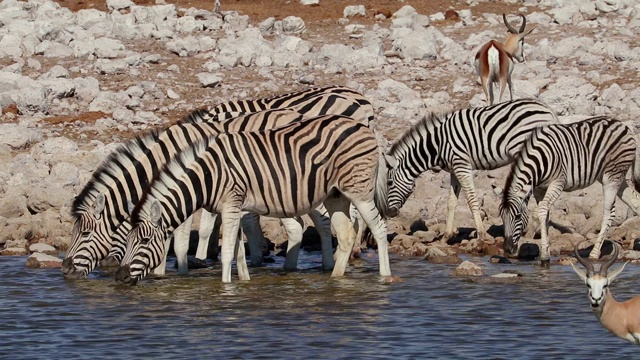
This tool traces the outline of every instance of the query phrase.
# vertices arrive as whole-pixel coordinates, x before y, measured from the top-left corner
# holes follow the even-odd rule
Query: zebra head
[[[104,193],[99,193],[94,202],[85,209],[74,214],[75,222],[72,231],[72,244],[69,249],[62,264],[62,272],[65,278],[82,278],[87,276],[108,253],[111,247],[111,240],[109,234],[109,226],[105,212],[106,197]]]
[[[139,218],[134,225],[127,239],[127,247],[122,263],[115,276],[116,281],[131,285],[135,285],[140,280],[146,276],[150,271],[160,265],[164,259],[165,243],[168,233],[167,229],[163,221],[162,205],[159,201],[154,199],[151,204],[148,216],[141,211]]]
[[[400,208],[402,207],[407,200],[410,194],[413,193],[415,186],[415,178],[408,176],[406,172],[401,171],[398,167],[398,161],[393,156],[387,155],[385,157],[388,173],[387,177],[388,177],[387,185],[388,189],[388,202],[387,215],[390,217],[396,217],[399,213]]]
[[[507,255],[516,256],[519,248],[518,244],[520,239],[528,224],[528,210],[527,205],[531,192],[530,188],[524,189],[516,194],[507,194],[507,190],[505,190],[505,195],[499,209],[500,214],[503,221],[504,229],[504,240],[503,249]]]

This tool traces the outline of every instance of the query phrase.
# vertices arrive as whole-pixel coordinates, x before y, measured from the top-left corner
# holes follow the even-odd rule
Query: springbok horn
[[[526,19],[525,15],[521,14],[519,14],[522,18],[522,23],[518,33],[523,33],[525,31],[526,23]]]
[[[617,260],[619,251],[618,249],[618,245],[614,242],[612,242],[613,250],[611,254],[606,259],[606,260],[602,265],[599,270],[599,274],[602,276],[606,276],[608,268]]]
[[[514,34],[518,34],[518,33],[509,23],[506,18],[506,16],[503,12],[503,19],[504,23],[507,27],[509,32]]]
[[[574,253],[575,251],[575,256],[578,262],[584,266],[587,271],[587,277],[589,277],[593,276],[595,272],[594,269],[593,264],[588,261],[588,260],[581,257],[578,250],[579,246],[582,242],[581,242],[577,244],[576,243]]]

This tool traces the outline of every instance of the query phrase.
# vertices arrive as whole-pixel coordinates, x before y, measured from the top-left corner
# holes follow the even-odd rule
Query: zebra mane
[[[203,107],[192,111],[175,123],[178,124],[194,124],[212,121],[218,120],[218,115],[212,112],[210,107]]]
[[[162,169],[155,173],[153,178],[150,182],[148,187],[143,192],[139,200],[135,205],[130,217],[130,222],[134,224],[140,221],[142,215],[148,216],[152,199],[157,199],[162,196],[172,194],[168,189],[177,182],[180,175],[184,174],[189,165],[199,157],[216,137],[210,137],[197,142],[186,149],[169,161]]]
[[[422,133],[427,133],[431,132],[439,125],[447,119],[451,112],[446,113],[444,112],[431,112],[426,115],[419,121],[415,124],[398,139],[392,145],[388,153],[389,155],[394,156],[399,154],[403,148],[411,147],[411,146],[419,136]]]
[[[149,131],[130,140],[121,145],[108,156],[94,172],[91,178],[79,194],[74,199],[71,209],[71,216],[77,218],[83,214],[92,205],[90,201],[94,200],[100,193],[108,190],[108,184],[112,183],[114,178],[120,179],[126,173],[120,164],[128,164],[134,162],[142,156],[148,148],[158,141],[159,133],[156,129]]]

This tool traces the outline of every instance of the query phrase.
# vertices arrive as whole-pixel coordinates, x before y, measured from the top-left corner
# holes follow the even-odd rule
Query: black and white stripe
[[[288,218],[308,213],[322,203],[326,206],[339,242],[335,269],[345,269],[353,243],[353,226],[349,218],[350,202],[356,207],[373,234],[378,246],[380,274],[390,275],[387,251],[386,226],[382,217],[386,203],[386,173],[380,166],[380,157],[375,135],[369,128],[347,117],[326,115],[270,130],[224,133],[201,143],[172,160],[154,179],[132,213],[133,229],[129,236],[127,250],[123,263],[116,276],[118,280],[133,283],[145,276],[149,270],[155,267],[163,256],[163,243],[168,235],[197,209],[205,208],[221,215],[223,236],[221,257],[223,282],[231,282],[231,262],[241,211],[247,211],[270,217]]]
[[[413,191],[416,178],[427,170],[438,167],[451,173],[451,183],[446,230],[444,237],[448,239],[454,235],[454,214],[460,190],[464,190],[476,224],[478,238],[485,238],[486,234],[480,215],[480,208],[473,181],[473,170],[491,170],[510,164],[522,143],[533,129],[540,126],[557,123],[558,119],[552,109],[542,103],[532,99],[520,99],[486,107],[464,109],[445,114],[430,114],[416,124],[392,145],[387,157],[390,167],[389,214],[394,217]]]
[[[604,214],[600,230],[591,257],[598,258],[604,238],[614,216],[615,197],[626,184],[625,177],[632,164],[634,169],[632,178],[637,191],[640,178],[640,169],[636,155],[636,143],[631,129],[617,120],[602,116],[570,124],[562,125],[558,124],[536,129],[525,142],[513,165],[512,170],[507,179],[500,210],[505,230],[504,250],[514,256],[517,252],[519,240],[527,225],[527,202],[532,193],[538,203],[538,217],[541,227],[541,261],[548,261],[550,257],[548,235],[549,209],[563,191],[571,191],[585,188],[597,181],[602,183],[604,195]]]
[[[109,254],[118,261],[122,259],[126,243],[125,237],[131,226],[127,223],[130,207],[136,203],[154,172],[160,168],[173,156],[201,139],[226,131],[255,130],[278,126],[300,120],[305,116],[314,116],[329,113],[344,113],[366,124],[373,114],[373,108],[358,92],[355,100],[345,95],[350,93],[341,87],[325,87],[322,92],[315,88],[308,91],[310,95],[305,99],[300,93],[295,98],[291,93],[283,96],[288,99],[295,99],[295,106],[285,109],[271,110],[245,115],[226,121],[218,121],[213,109],[204,109],[196,110],[180,122],[161,133],[153,131],[129,141],[114,152],[94,173],[92,178],[75,200],[72,207],[72,215],[76,219],[72,233],[72,244],[63,263],[63,273],[69,277],[82,277],[95,268],[100,261]],[[183,253],[178,256],[181,272],[186,272],[186,248]],[[255,100],[260,106],[271,105],[281,105],[283,101],[267,101]],[[332,88],[338,93],[331,93]]]

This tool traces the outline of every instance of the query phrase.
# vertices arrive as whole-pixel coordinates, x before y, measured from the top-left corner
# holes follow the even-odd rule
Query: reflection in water
[[[524,275],[521,280],[508,284],[490,284],[450,276],[453,266],[428,264],[420,259],[392,258],[393,273],[405,279],[403,283],[383,283],[377,273],[375,259],[348,269],[346,278],[334,279],[318,270],[319,254],[300,254],[304,270],[289,273],[281,270],[281,261],[263,268],[251,269],[252,281],[221,284],[219,267],[194,271],[187,277],[180,277],[170,270],[168,277],[147,279],[135,287],[116,285],[112,274],[97,272],[85,280],[65,281],[57,270],[25,270],[25,257],[0,257],[0,322],[3,338],[0,348],[0,357],[10,356],[14,358],[75,357],[166,358],[201,356],[219,358],[418,358],[538,358],[542,356],[569,359],[584,359],[607,351],[619,358],[633,358],[635,347],[605,331],[589,309],[585,288],[569,267],[557,266],[544,270],[530,264],[512,265],[489,264],[486,258],[471,258],[491,274],[503,271],[518,271]],[[613,286],[618,299],[630,298],[637,287],[638,267],[628,266]]]

